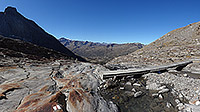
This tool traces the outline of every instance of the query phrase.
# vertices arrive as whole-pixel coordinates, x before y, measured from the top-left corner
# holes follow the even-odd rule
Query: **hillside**
[[[42,61],[46,60],[65,59],[72,59],[74,58],[63,53],[58,52],[54,50],[39,46],[36,45],[28,42],[22,41],[18,39],[14,39],[6,37],[0,35],[0,57],[4,57],[4,59],[9,58],[25,58],[33,60],[44,60]]]
[[[134,63],[134,64],[153,65],[159,65],[164,63],[168,63],[177,62],[182,60],[195,59],[199,59],[200,57],[200,21],[196,23],[190,24],[182,28],[177,29],[170,32],[148,45],[141,49],[135,52],[129,54],[125,56],[118,57],[109,62],[108,64],[119,64],[130,65]]]
[[[69,50],[62,45],[56,38],[46,32],[38,25],[33,21],[26,18],[18,12],[17,13],[17,9],[12,7],[7,7],[4,12],[0,12],[0,35],[2,35],[6,37],[14,38],[15,39],[19,39],[28,42],[44,47],[58,51],[74,58],[78,58],[80,60],[85,60],[78,56],[77,56]]]
[[[60,38],[59,41],[66,47],[76,54],[88,59],[89,60],[93,62],[100,63],[104,63],[114,58],[119,56],[126,55],[129,53],[133,52],[143,47],[144,45],[140,43],[134,43],[120,44],[116,44],[98,43],[86,41],[77,41],[64,38]]]

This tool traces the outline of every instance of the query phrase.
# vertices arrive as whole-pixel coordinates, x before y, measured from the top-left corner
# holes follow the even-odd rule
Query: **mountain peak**
[[[14,7],[9,6],[5,9],[4,13],[9,14],[13,14],[17,13],[17,9]]]

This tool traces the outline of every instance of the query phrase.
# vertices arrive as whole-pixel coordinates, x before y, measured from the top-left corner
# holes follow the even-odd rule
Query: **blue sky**
[[[177,28],[185,26],[191,23],[200,21],[199,6],[200,0],[0,0],[0,11],[4,11],[7,6],[13,6],[17,8],[19,12],[29,19],[33,20],[43,28],[49,33],[53,35],[57,38],[64,37],[77,40],[86,40],[98,42],[106,42],[110,43],[113,42],[118,43],[135,42],[139,42],[147,44],[157,39],[168,32]]]

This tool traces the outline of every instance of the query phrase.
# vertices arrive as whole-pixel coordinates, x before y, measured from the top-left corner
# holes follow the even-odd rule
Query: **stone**
[[[161,99],[163,99],[163,97],[160,93],[158,97]]]
[[[153,95],[152,93],[152,97],[156,98],[156,96],[157,98],[159,94],[158,93],[154,93]]]
[[[163,94],[164,93],[169,92],[169,89],[165,88],[167,89],[163,89],[158,92],[159,94]]]
[[[195,105],[199,106],[200,105],[200,101],[196,101]]]
[[[175,99],[175,101],[178,105],[180,102],[180,100],[179,99]]]
[[[189,76],[187,74],[183,74],[184,78],[185,77]]]
[[[135,87],[134,89],[133,87],[131,91],[136,92]]]
[[[136,92],[134,95],[135,98],[140,97],[142,95],[142,91],[138,91],[140,92]]]
[[[158,90],[162,90],[166,88],[165,84],[164,86],[159,87]]]
[[[172,106],[171,103],[167,102],[167,106],[166,104],[167,108],[170,108]]]
[[[131,87],[131,82],[128,82],[124,85],[130,85]]]
[[[179,110],[183,110],[185,107],[183,103],[179,103],[177,106]]]
[[[124,90],[124,87],[121,87],[118,89],[123,90]]]
[[[139,86],[140,88],[141,84],[135,83],[134,83],[133,86]]]

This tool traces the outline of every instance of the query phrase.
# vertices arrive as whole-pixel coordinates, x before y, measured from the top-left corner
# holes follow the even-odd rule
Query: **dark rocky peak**
[[[17,9],[13,7],[7,7],[4,12],[3,11],[0,15],[0,34],[6,37],[15,38],[13,39],[18,39],[40,46],[55,50],[65,54],[75,59],[76,58],[78,58],[80,60],[84,60],[84,59],[76,55],[66,48],[53,36],[49,34],[33,21],[28,19],[18,12],[17,13]]]
[[[6,8],[4,12],[4,14],[20,14],[16,11],[18,10],[14,7],[12,7],[10,6]]]

